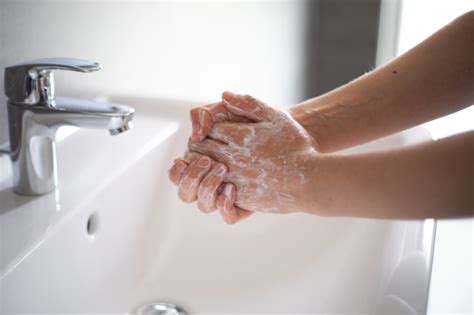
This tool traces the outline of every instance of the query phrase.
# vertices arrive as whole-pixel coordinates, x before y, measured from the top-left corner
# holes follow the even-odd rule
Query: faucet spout
[[[134,109],[128,106],[119,104],[105,103],[97,102],[89,100],[58,96],[55,100],[56,105],[55,108],[50,108],[50,113],[55,113],[51,119],[51,123],[59,126],[64,125],[70,125],[82,128],[104,129],[109,130],[111,135],[116,135],[124,132],[128,130],[132,127],[132,121],[134,113]]]
[[[130,129],[135,109],[124,105],[101,103],[87,100],[65,97],[56,97],[54,81],[53,70],[67,70],[81,72],[98,71],[101,67],[99,63],[85,60],[64,58],[51,58],[32,61],[5,68],[5,93],[8,98],[7,106],[8,110],[11,156],[13,171],[14,190],[19,194],[26,195],[41,195],[54,190],[57,184],[57,176],[55,141],[55,133],[61,126],[68,125],[84,128],[91,128],[109,130],[111,135],[119,134]]]
[[[133,127],[133,123],[130,121],[122,126],[122,127],[114,129],[109,129],[109,134],[113,136],[118,135],[126,131],[127,131]]]
[[[52,191],[57,185],[55,150],[55,135],[59,127],[67,125],[82,128],[87,128],[109,130],[110,134],[115,135],[131,129],[134,109],[125,105],[102,103],[87,100],[65,97],[55,97],[55,107],[48,107],[36,105],[13,104],[9,102],[8,107],[11,155],[13,170],[15,192],[22,195],[41,195]]]

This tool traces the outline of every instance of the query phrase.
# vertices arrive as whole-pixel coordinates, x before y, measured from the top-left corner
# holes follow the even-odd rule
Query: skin
[[[305,192],[299,188],[305,181],[305,169],[308,156],[316,152],[315,147],[315,140],[297,123],[285,112],[276,110],[249,96],[236,96],[225,102],[226,108],[236,114],[246,115],[254,123],[244,123],[226,122],[215,124],[207,139],[200,141],[189,140],[188,146],[190,150],[210,157],[214,160],[224,164],[229,168],[225,181],[234,184],[238,193],[234,202],[238,207],[254,211],[284,213],[300,211],[304,205],[301,201],[306,201]]]
[[[473,56],[474,46],[474,11],[470,11],[452,22],[409,51],[381,67],[370,72],[347,84],[319,97],[311,99],[291,108],[289,113],[317,140],[321,152],[332,152],[380,138],[463,109],[474,103],[474,60]]]
[[[252,212],[240,208],[234,205],[236,197],[236,189],[234,185],[230,183],[223,183],[227,173],[227,168],[224,164],[216,162],[205,156],[191,152],[187,152],[184,158],[176,158],[169,172],[170,180],[179,187],[178,194],[181,200],[187,203],[191,203],[197,200],[198,208],[205,213],[209,213],[218,210],[227,223],[232,224],[237,222],[249,216]]]
[[[436,141],[431,141],[398,149],[346,156],[329,156],[319,159],[314,156],[310,164],[318,168],[310,167],[313,171],[309,176],[314,197],[310,199],[310,212],[326,216],[344,216],[389,219],[414,219],[466,217],[474,215],[474,169],[473,164],[474,150],[474,132],[470,131]]]
[[[199,152],[228,167],[226,175],[215,180],[221,182],[216,194],[216,205],[211,205],[213,198],[197,194],[203,175],[197,171],[192,158],[186,158],[175,163],[170,170],[170,177],[179,187],[180,194],[188,201],[198,199],[198,205],[207,199],[206,213],[218,208],[227,223],[234,223],[256,211],[288,212],[299,211],[330,216],[351,216],[381,218],[415,218],[473,216],[472,192],[474,173],[472,165],[473,151],[473,132],[415,146],[393,150],[346,156],[323,154],[317,152],[331,152],[382,137],[459,110],[474,103],[474,59],[472,53],[474,46],[474,14],[472,10],[460,17],[408,52],[385,65],[329,93],[294,106],[288,111],[293,120],[286,113],[272,109],[254,98],[225,92],[221,102],[191,110],[193,133],[188,146],[196,157]],[[255,197],[258,179],[263,175],[255,170],[265,170],[268,191],[281,191],[291,203],[268,193],[259,198]],[[280,167],[279,172],[269,173],[262,163],[284,159],[274,167]],[[232,193],[222,194],[223,187],[233,185]],[[305,179],[302,183],[295,180],[301,173]],[[236,204],[231,211],[224,211],[229,204]],[[243,141],[253,133],[253,140]],[[274,139],[278,139],[278,150],[275,146]],[[265,124],[273,127],[264,129]],[[284,173],[282,164],[287,165]]]

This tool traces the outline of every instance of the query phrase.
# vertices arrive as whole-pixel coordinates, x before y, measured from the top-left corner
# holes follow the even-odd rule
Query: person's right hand
[[[181,200],[188,203],[196,201],[199,209],[204,213],[208,213],[218,210],[225,221],[231,225],[251,215],[253,212],[234,206],[234,202],[236,198],[236,187],[231,183],[227,183],[223,182],[227,172],[226,166],[207,157],[194,152],[186,152],[184,158],[179,158],[175,159],[172,166],[169,171],[169,176],[171,181],[178,186],[178,194]],[[228,110],[224,104],[225,99],[234,95],[229,92],[224,92],[222,96],[222,101],[208,105],[194,108],[190,111],[190,115],[192,126],[192,133],[191,140],[200,142],[207,137],[211,131],[215,123],[224,122],[251,122],[251,120],[241,115],[238,115]]]
[[[222,95],[222,101],[208,105],[193,108],[190,112],[190,116],[192,125],[192,132],[191,139],[194,141],[201,141],[209,135],[215,123],[230,121],[231,122],[252,122],[244,116],[234,114],[228,110],[224,104],[225,98],[230,98],[233,94],[229,92],[224,92]]]

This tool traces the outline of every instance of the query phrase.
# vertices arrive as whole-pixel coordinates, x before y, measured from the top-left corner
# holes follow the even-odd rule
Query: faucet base
[[[54,138],[55,130],[47,127],[41,121],[44,115],[43,111],[36,111],[34,106],[31,107],[12,104],[8,102],[8,115],[10,122],[9,126],[11,151],[10,155],[13,169],[13,181],[14,191],[21,195],[42,195],[53,191],[56,187],[56,174],[55,143]]]

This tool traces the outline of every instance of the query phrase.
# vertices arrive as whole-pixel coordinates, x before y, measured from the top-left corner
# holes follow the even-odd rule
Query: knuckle
[[[202,142],[198,142],[200,143],[195,142],[191,139],[189,139],[188,142],[188,147],[190,151],[194,151],[192,152],[199,156],[205,154],[206,152],[206,147],[205,140]]]
[[[192,151],[187,150],[184,155],[184,157],[187,161],[189,163],[193,161],[199,157],[199,154],[198,154],[194,152],[190,152]]]
[[[228,172],[227,167],[225,164],[221,163],[217,163],[214,168],[215,170],[215,175],[220,177],[224,177],[227,173]]]

